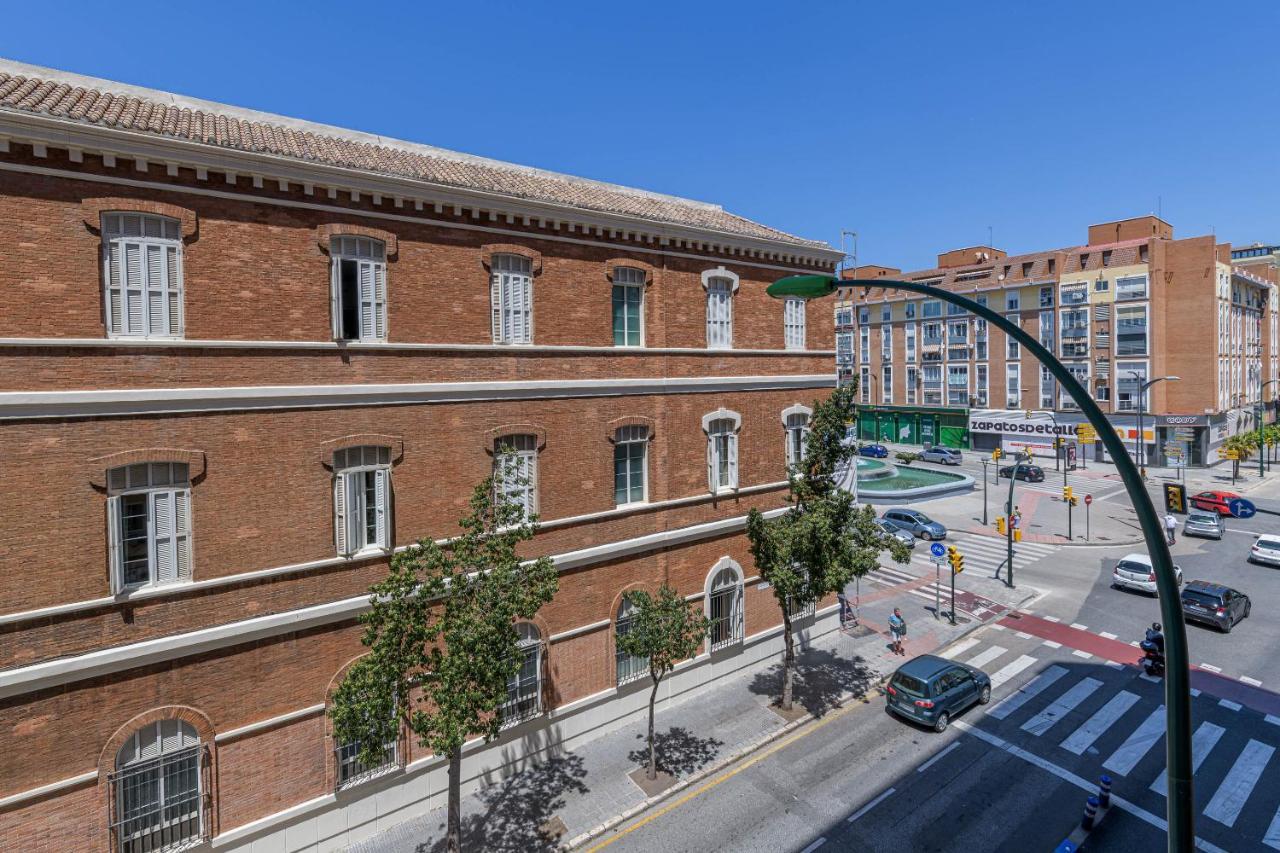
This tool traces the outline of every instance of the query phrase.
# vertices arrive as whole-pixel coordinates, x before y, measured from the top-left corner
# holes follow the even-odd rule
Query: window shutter
[[[532,343],[533,337],[532,292],[532,277],[522,276],[520,280],[520,288],[522,309],[522,333],[521,342]]]
[[[104,307],[104,319],[109,335],[118,335],[123,333],[123,317],[124,299],[121,274],[119,244],[112,239],[104,245],[104,279],[107,284],[107,292]]]
[[[373,264],[367,261],[361,261],[358,266],[359,275],[360,311],[360,336],[362,340],[371,340],[376,338],[375,317],[376,308],[374,294],[375,287],[374,283]]]
[[[147,334],[152,335],[169,335],[168,296],[165,286],[165,275],[167,268],[164,257],[165,247],[153,244],[146,244],[143,248],[145,260],[145,279],[147,322]]]
[[[384,548],[388,547],[388,500],[389,494],[388,471],[384,469],[379,469],[374,472],[375,476],[376,524],[376,533],[377,545]]]
[[[334,518],[335,544],[338,555],[345,556],[350,553],[347,532],[346,485],[347,475],[339,472],[334,479]]]
[[[715,492],[717,489],[715,455],[715,438],[714,434],[708,434],[706,444],[707,478],[708,487],[711,492]]]
[[[174,491],[163,491],[151,493],[151,501],[153,548],[153,582],[160,584],[172,582],[177,579],[177,563],[175,553],[175,526]]]
[[[491,314],[492,336],[493,342],[500,343],[504,341],[503,330],[504,313],[502,309],[502,275],[495,270],[491,275]]]
[[[108,548],[110,579],[110,588],[112,595],[117,594],[123,589],[120,502],[120,497],[109,497],[106,502],[108,535]]]
[[[137,243],[122,243],[121,248],[124,258],[124,299],[123,334],[140,335],[145,333],[144,318],[144,299],[142,245]]]
[[[174,528],[177,580],[189,580],[192,575],[191,559],[190,502],[190,489],[179,489],[174,492],[175,520]]]
[[[383,340],[387,338],[386,266],[381,263],[373,264],[375,309],[374,318],[376,339]]]
[[[182,259],[182,250],[180,245],[166,247],[167,273],[167,284],[170,303],[169,314],[169,334],[179,337],[185,336],[184,301]]]
[[[537,512],[537,453],[536,449],[528,453],[526,477],[528,481],[526,489],[526,508],[525,512],[526,518]]]
[[[738,437],[736,433],[730,433],[728,437],[728,461],[729,483],[730,487],[734,489],[738,489]]]
[[[715,318],[717,297],[713,286],[708,288],[707,297],[706,322],[706,340],[708,347],[716,346]]]
[[[331,294],[330,298],[331,316],[331,326],[332,336],[335,341],[341,339],[341,264],[339,258],[335,257],[331,260],[330,268],[331,272]]]

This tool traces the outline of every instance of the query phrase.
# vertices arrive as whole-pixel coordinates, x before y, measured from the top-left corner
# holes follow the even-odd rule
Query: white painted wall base
[[[326,795],[224,833],[213,839],[212,848],[257,853],[325,853],[339,850],[446,804],[446,765],[441,759],[432,757],[348,791]],[[464,751],[462,791],[464,795],[507,777],[556,754],[643,718],[647,708],[648,680],[643,679],[620,690],[612,688],[505,731],[499,739],[487,745],[475,740]],[[704,655],[681,666],[664,680],[657,701],[660,710],[696,697],[729,675],[762,669],[777,661],[783,647],[781,626],[747,638],[737,652]],[[812,626],[796,634],[803,645],[838,628],[838,608],[832,607],[818,613]]]

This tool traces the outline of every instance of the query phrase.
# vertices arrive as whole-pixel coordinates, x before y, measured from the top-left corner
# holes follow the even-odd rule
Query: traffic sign
[[[942,557],[945,553],[946,549],[942,544],[935,542],[930,547],[930,552],[933,557]]]
[[[1242,498],[1234,498],[1227,502],[1228,510],[1233,517],[1245,519],[1253,517],[1257,511],[1255,505],[1249,500]]]
[[[1084,498],[1085,505],[1088,505],[1092,503],[1093,499],[1091,494],[1087,494]]]
[[[1220,458],[1228,460],[1239,460],[1239,453],[1235,450],[1220,448],[1218,451]]]

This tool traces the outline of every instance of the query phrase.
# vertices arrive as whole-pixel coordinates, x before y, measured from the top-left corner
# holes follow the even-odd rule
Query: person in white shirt
[[[1177,520],[1171,513],[1167,513],[1164,519],[1164,525],[1166,532],[1167,541],[1169,545],[1175,544],[1175,535],[1177,524]]]

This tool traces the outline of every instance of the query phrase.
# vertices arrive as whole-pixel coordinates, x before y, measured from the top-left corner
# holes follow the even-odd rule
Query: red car
[[[1194,507],[1198,509],[1215,512],[1220,515],[1229,515],[1228,502],[1241,496],[1234,493],[1223,491],[1205,491],[1190,497],[1188,502]]]

